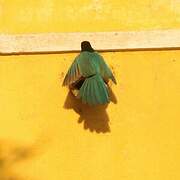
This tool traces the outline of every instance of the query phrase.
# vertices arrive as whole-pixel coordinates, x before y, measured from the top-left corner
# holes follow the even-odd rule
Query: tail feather
[[[87,86],[86,99],[86,103],[89,102],[87,103],[92,104],[91,91],[91,86],[89,85]],[[88,84],[88,83],[87,82],[87,84]]]
[[[96,81],[95,84],[96,84],[95,95],[96,98],[99,104],[103,104],[107,103],[107,99],[109,99],[107,92],[107,90],[105,86],[103,86]]]
[[[102,92],[100,95],[101,99],[101,103],[104,103],[102,104],[109,102],[109,97],[108,90],[104,82],[103,81],[104,85],[105,86],[98,87],[101,88],[101,92]],[[102,95],[104,91],[104,95],[102,97]]]
[[[80,89],[78,96],[82,101],[83,102],[91,105],[104,104],[108,103],[109,101],[109,97],[107,88],[103,80],[99,75],[95,75],[95,76],[88,78],[85,80],[81,88]]]
[[[91,93],[90,97],[92,100],[92,104],[94,105],[98,103],[97,99],[96,98],[96,93],[97,93],[95,89],[95,83],[97,82],[93,81],[91,85],[91,88],[90,95]]]
[[[84,83],[83,85],[82,98],[83,96],[82,101],[84,103],[86,103],[87,99],[88,95],[87,97],[88,88],[89,90],[88,83]]]
[[[99,103],[103,102],[101,100],[101,95],[97,81],[95,82],[94,91],[96,92],[95,95],[96,100],[97,98],[98,103]]]

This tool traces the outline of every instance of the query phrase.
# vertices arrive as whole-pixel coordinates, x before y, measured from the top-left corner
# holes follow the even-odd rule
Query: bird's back
[[[81,71],[84,77],[91,76],[91,75],[100,73],[100,63],[101,59],[100,55],[96,52],[89,52],[85,51],[80,53],[78,63]]]

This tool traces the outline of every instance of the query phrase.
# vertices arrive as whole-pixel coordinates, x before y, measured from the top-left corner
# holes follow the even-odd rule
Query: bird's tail
[[[86,104],[93,105],[104,104],[109,103],[109,97],[108,90],[106,86],[106,85],[103,80],[99,74],[92,76],[88,78],[86,78],[83,84],[80,89],[79,93],[77,97],[81,99],[83,103],[88,103]]]

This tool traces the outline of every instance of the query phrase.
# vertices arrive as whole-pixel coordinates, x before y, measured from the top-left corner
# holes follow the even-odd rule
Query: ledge
[[[0,55],[21,54],[28,54],[54,53],[69,52],[73,52],[80,51],[80,45],[81,41],[87,40],[91,42],[92,46],[99,51],[124,51],[143,50],[180,49],[180,30],[158,30],[154,31],[147,31],[115,32],[100,32],[82,33],[76,32],[78,33],[51,33],[29,34],[10,35],[2,34],[0,36]]]

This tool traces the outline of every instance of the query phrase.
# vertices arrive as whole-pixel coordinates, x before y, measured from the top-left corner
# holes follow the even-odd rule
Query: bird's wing
[[[72,64],[69,69],[65,77],[62,85],[64,86],[68,86],[80,79],[82,76],[82,75],[78,61],[79,61],[79,56],[77,56]]]
[[[116,84],[117,84],[116,80],[111,70],[108,66],[104,60],[102,56],[99,55],[100,63],[100,72],[103,79],[106,80],[110,79]]]

